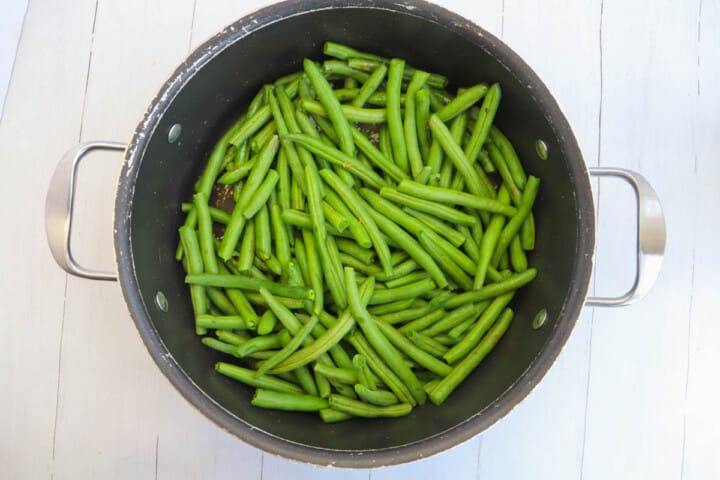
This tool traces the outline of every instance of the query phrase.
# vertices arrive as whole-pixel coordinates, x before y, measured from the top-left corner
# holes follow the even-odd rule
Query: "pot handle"
[[[590,175],[603,177],[613,177],[621,179],[630,184],[635,193],[637,204],[637,220],[636,273],[634,282],[630,289],[621,296],[613,297],[589,297],[585,300],[588,306],[622,306],[631,304],[643,298],[653,286],[659,274],[664,254],[666,242],[666,226],[663,211],[658,196],[647,180],[640,173],[618,168],[598,167],[589,169]]]
[[[88,269],[77,263],[72,254],[70,242],[77,173],[80,162],[90,151],[99,150],[124,151],[127,146],[123,143],[104,141],[91,141],[78,144],[67,152],[60,161],[57,166],[50,182],[46,198],[45,213],[45,222],[47,238],[50,249],[55,260],[62,269],[71,274],[76,276],[94,280],[117,281],[116,272],[107,272]]]

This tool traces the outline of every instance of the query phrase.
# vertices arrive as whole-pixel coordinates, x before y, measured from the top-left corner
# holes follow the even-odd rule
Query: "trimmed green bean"
[[[218,254],[225,261],[229,260],[238,242],[245,224],[244,211],[246,205],[255,193],[266,175],[274,158],[279,146],[279,139],[275,135],[268,143],[259,156],[249,176],[242,191],[241,196],[233,209],[230,221],[226,228]]]
[[[456,247],[459,247],[464,244],[468,236],[462,232],[468,227],[463,225],[458,225],[454,228],[432,215],[407,207],[402,210],[416,218],[437,234],[445,238]]]
[[[266,144],[277,132],[275,121],[271,119],[262,129],[258,131],[255,135],[250,141],[250,148],[254,154],[259,153]],[[242,144],[243,145],[247,145],[247,142]]]
[[[442,376],[449,374],[452,369],[450,366],[419,348],[406,337],[391,325],[376,318],[374,320],[376,324],[385,337],[399,350],[419,365],[436,374]]]
[[[410,298],[384,304],[376,305],[368,308],[369,313],[374,316],[384,315],[400,311],[403,311],[411,307],[411,305],[417,300],[413,298]],[[417,279],[428,278],[427,276]],[[425,272],[421,272],[426,275],[428,275]],[[397,286],[404,285],[402,284]]]
[[[339,102],[333,93],[331,86],[324,77],[320,69],[315,63],[306,58],[303,63],[304,70],[311,83],[320,102],[326,111],[338,135],[341,149],[346,155],[354,156],[354,145],[350,131],[350,125],[345,115],[342,110]]]
[[[255,228],[255,223],[254,219],[247,223],[243,233],[237,265],[237,269],[241,272],[248,272],[252,266],[255,253],[255,243],[256,239]]]
[[[267,309],[260,318],[257,324],[257,331],[258,335],[268,335],[274,330],[277,323],[277,318],[271,309]]]
[[[311,395],[294,393],[280,392],[259,388],[255,392],[250,404],[258,407],[278,410],[308,412],[319,411],[328,408],[328,400]]]
[[[431,401],[437,405],[443,403],[452,391],[476,368],[495,346],[507,330],[512,320],[513,314],[512,310],[507,309],[496,323],[481,341],[477,345],[461,362],[456,365],[451,373],[438,383],[429,395]]]
[[[416,346],[426,352],[435,357],[440,358],[449,350],[449,348],[436,340],[421,333],[414,331],[409,331],[406,336]]]
[[[196,325],[205,328],[211,329],[226,330],[241,329],[245,330],[254,328],[256,325],[250,325],[243,317],[238,315],[222,316],[217,316],[204,314],[196,317]]]
[[[430,214],[438,218],[462,225],[472,225],[476,222],[476,218],[463,212],[457,210],[434,201],[420,199],[410,195],[402,193],[393,188],[384,187],[380,189],[380,195],[388,199],[419,211]],[[435,187],[429,187],[423,186],[427,188],[437,188]]]
[[[507,165],[514,183],[516,184],[519,189],[524,190],[527,178],[521,163],[515,150],[512,144],[506,136],[496,127],[492,126],[489,130],[490,139],[500,151]]]
[[[430,148],[431,143],[428,123],[430,114],[430,94],[428,88],[420,88],[415,95],[415,109],[417,134],[422,158],[428,159]]]
[[[354,140],[359,150],[363,152],[369,159],[373,163],[384,172],[391,176],[394,180],[399,182],[404,179],[410,179],[407,173],[401,169],[389,158],[381,151],[375,148],[371,141],[357,128],[351,126],[351,131]]]
[[[366,72],[353,69],[345,62],[337,60],[328,60],[324,62],[323,61],[322,70],[326,75],[334,74],[349,78],[361,82],[365,82],[370,77]]]
[[[405,139],[403,122],[400,104],[400,95],[405,61],[401,59],[391,59],[389,66],[387,84],[386,90],[387,94],[387,122],[392,148],[394,162],[406,173],[410,172],[407,154],[407,145]]]
[[[537,177],[531,176],[527,179],[526,185],[517,213],[509,219],[499,235],[497,243],[495,247],[491,262],[493,265],[497,265],[501,256],[506,250],[512,240],[517,234],[530,213],[538,191],[540,182]]]
[[[231,216],[226,212],[217,208],[209,207],[210,214],[212,221],[222,224],[227,224]],[[194,205],[191,203],[182,202],[181,207],[181,212],[188,213],[194,209]]]
[[[326,201],[321,202],[322,209],[324,216],[327,220],[338,232],[342,233],[347,229],[349,224],[349,220],[344,216],[336,210]]]
[[[448,351],[443,357],[449,364],[453,364],[459,361],[469,353],[476,345],[507,306],[514,295],[514,291],[496,297],[483,312],[478,320],[461,340]]]
[[[509,251],[511,264],[514,270],[519,273],[527,270],[528,266],[528,261],[525,252],[522,247],[521,242],[520,235],[515,235],[511,242]]]
[[[404,180],[399,183],[397,188],[400,192],[423,200],[448,203],[456,205],[460,205],[479,210],[510,216],[517,214],[517,209],[498,200],[483,197],[447,188],[425,185],[409,180]]]
[[[267,173],[267,175],[256,191],[252,198],[246,206],[243,212],[243,216],[247,219],[252,218],[267,201],[279,180],[279,176],[276,170],[270,169]]]
[[[468,188],[473,195],[492,198],[492,194],[481,180],[479,175],[465,156],[459,145],[455,142],[446,126],[436,114],[432,114],[430,118],[429,122],[432,133],[455,167],[462,175]]]
[[[198,192],[193,197],[194,204],[198,217],[198,238],[205,271],[209,273],[216,273],[218,270],[217,259],[215,253],[214,242],[212,230],[212,221],[209,209],[207,196],[203,192]]]
[[[465,147],[464,154],[470,162],[475,162],[486,140],[500,102],[501,94],[501,89],[499,84],[495,83],[489,88],[481,106],[479,115],[473,127],[470,139]]]
[[[424,86],[430,75],[429,73],[418,70],[414,72],[406,91],[406,97],[403,126],[407,152],[408,161],[411,173],[415,177],[418,175],[424,166],[417,133],[415,98],[415,93]]]
[[[363,108],[350,105],[340,105],[341,113],[346,117],[348,122],[367,124],[384,124],[387,120],[387,116],[386,109],[382,108]],[[329,115],[322,105],[318,102],[310,100],[303,100],[300,105],[304,110],[316,116],[324,117],[328,117]]]
[[[363,384],[359,383],[354,385],[355,391],[362,401],[374,405],[382,407],[398,404],[399,400],[396,395],[389,391],[372,389]]]
[[[187,269],[190,274],[202,273],[204,269],[202,256],[200,250],[200,246],[195,229],[189,226],[184,226],[179,229],[180,237],[187,261]],[[190,285],[191,300],[196,317],[206,313],[208,308],[208,303],[206,293],[206,287],[199,285]],[[205,334],[206,330],[202,327],[196,326],[196,333],[200,335]]]
[[[372,74],[364,82],[362,86],[352,102],[352,105],[356,107],[363,107],[370,97],[378,88],[385,78],[387,71],[386,65],[382,64],[373,70]]]
[[[461,113],[467,110],[486,95],[488,88],[486,84],[482,83],[468,88],[459,94],[436,113],[440,120],[446,122],[452,119]]]
[[[424,329],[418,331],[424,335],[432,337],[438,334],[447,332],[455,326],[463,322],[469,318],[475,318],[488,307],[488,302],[476,303],[468,303],[456,308],[448,313],[445,317]]]
[[[491,263],[491,260],[501,232],[506,221],[506,217],[500,214],[494,214],[481,240],[479,256],[474,283],[474,288],[480,288],[484,285],[488,267]],[[506,188],[502,186],[498,194],[498,201],[503,202],[509,202],[509,194]]]
[[[357,372],[353,369],[333,367],[319,363],[316,363],[313,368],[315,372],[317,372],[323,375],[332,382],[335,382],[353,385],[358,382]]]
[[[219,373],[254,387],[276,391],[289,393],[302,394],[302,390],[296,384],[267,375],[256,377],[255,371],[235,365],[222,362],[215,363],[215,370]]]
[[[288,165],[294,176],[298,179],[300,187],[304,187],[304,175],[303,164],[301,163],[299,154],[295,146],[296,145],[283,137],[291,133],[285,119],[278,99],[273,88],[265,87],[267,98],[275,121],[278,134],[282,145],[282,149],[285,153]],[[294,116],[290,116],[291,120],[294,120]],[[278,91],[283,90],[280,87]]]
[[[314,300],[315,296],[314,290],[302,287],[290,286],[276,283],[271,281],[252,278],[245,275],[213,274],[204,273],[202,274],[190,274],[185,277],[185,283],[192,284],[229,288],[236,288],[244,290],[258,291],[263,288],[274,294],[291,298]]]
[[[318,323],[318,318],[313,315],[310,319],[293,337],[291,341],[284,346],[258,368],[256,375],[260,376],[268,372],[285,360],[298,349],[307,338]]]
[[[329,404],[332,409],[347,413],[354,416],[369,418],[377,418],[384,417],[391,418],[404,416],[409,414],[412,410],[412,405],[408,403],[403,403],[387,406],[379,406],[337,395],[332,394],[329,398]],[[423,396],[425,394],[423,389]]]

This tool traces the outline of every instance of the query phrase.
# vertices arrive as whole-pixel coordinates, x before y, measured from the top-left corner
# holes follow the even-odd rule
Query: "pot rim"
[[[386,10],[422,18],[474,40],[481,38],[485,49],[516,77],[533,90],[536,101],[545,111],[561,144],[563,157],[568,158],[568,172],[571,176],[579,209],[584,212],[593,211],[593,201],[587,168],[569,123],[551,93],[540,79],[522,59],[498,38],[472,22],[439,6],[420,0],[405,1],[398,3],[387,0],[289,0],[259,10],[239,19],[195,49],[169,77],[152,100],[138,125],[128,146],[117,189],[114,218],[114,245],[119,281],[128,310],[150,355],[163,373],[188,402],[219,426],[247,443],[268,453],[299,462],[346,468],[369,468],[410,462],[436,454],[467,441],[490,427],[516,407],[542,379],[555,361],[572,331],[584,303],[592,271],[595,234],[595,215],[583,215],[578,224],[578,243],[571,290],[548,341],[530,365],[516,381],[492,403],[465,421],[437,435],[398,447],[360,451],[334,450],[304,445],[286,440],[259,429],[228,411],[205,394],[182,369],[166,346],[152,323],[151,316],[141,296],[133,260],[131,223],[134,189],[144,153],[166,110],[194,74],[230,45],[273,23],[295,16],[333,8],[368,8]]]

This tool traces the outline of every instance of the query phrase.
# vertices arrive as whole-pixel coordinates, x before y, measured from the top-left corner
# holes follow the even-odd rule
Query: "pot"
[[[443,8],[421,1],[397,3],[377,0],[294,0],[268,7],[235,22],[194,51],[173,73],[150,104],[129,143],[88,142],[73,148],[60,162],[49,187],[46,206],[47,237],[55,259],[68,273],[95,280],[118,280],[131,315],[151,356],[176,389],[194,406],[215,423],[255,447],[286,458],[315,464],[363,468],[402,463],[439,453],[480,433],[512,410],[543,378],[568,338],[584,305],[625,305],[641,297],[650,288],[658,274],[665,244],[665,226],[661,206],[653,189],[639,174],[617,169],[587,169],[568,122],[545,85],[521,59],[492,34]],[[326,426],[314,415],[264,410],[249,406],[253,389],[214,373],[213,366],[222,356],[202,345],[193,330],[193,313],[181,266],[173,259],[183,218],[178,205],[188,199],[214,143],[264,83],[300,69],[303,57],[321,58],[323,41],[330,39],[382,55],[405,57],[410,64],[447,75],[454,88],[484,81],[502,84],[503,98],[496,122],[511,139],[527,170],[543,180],[536,206],[537,242],[530,261],[540,271],[537,279],[518,293],[513,302],[517,319],[489,357],[441,407],[425,405],[404,418],[389,420],[354,420]],[[618,298],[586,298],[594,258],[595,220],[589,173],[624,179],[635,189],[638,206],[637,274],[633,288]],[[117,273],[92,271],[76,264],[69,245],[77,165],[93,149],[110,149],[124,152],[125,160],[118,183],[114,217],[114,238]],[[543,307],[549,313],[543,328],[531,328],[532,319]],[[547,161],[539,157],[537,147],[547,148]]]

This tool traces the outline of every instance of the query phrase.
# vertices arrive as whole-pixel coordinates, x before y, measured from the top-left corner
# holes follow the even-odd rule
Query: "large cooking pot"
[[[77,146],[62,159],[51,182],[46,205],[47,235],[54,257],[68,273],[92,279],[115,280],[117,275],[89,270],[73,261],[69,241],[77,164],[92,149],[124,150],[125,160],[118,183],[114,222],[117,274],[129,311],[152,358],[180,393],[207,417],[244,441],[270,453],[305,462],[346,467],[368,467],[412,461],[445,450],[483,431],[514,408],[545,375],[567,340],[583,305],[617,305],[631,302],[649,289],[658,273],[665,244],[665,226],[661,208],[654,191],[640,175],[617,169],[593,169],[591,173],[621,177],[633,185],[638,201],[638,259],[635,285],[619,298],[585,298],[593,265],[595,233],[594,210],[588,171],[569,124],[545,85],[517,55],[491,34],[459,16],[424,1],[332,0],[295,0],[268,7],[237,21],[194,51],[167,80],[149,106],[129,144],[90,142]],[[489,357],[440,408],[428,403],[405,418],[389,420],[356,420],[326,426],[315,415],[269,411],[250,406],[251,388],[214,373],[213,366],[222,356],[202,345],[194,332],[191,303],[181,266],[173,258],[183,217],[178,204],[190,198],[194,182],[202,170],[214,143],[264,83],[300,69],[303,57],[320,58],[323,41],[330,39],[387,56],[401,56],[414,65],[447,75],[457,88],[481,81],[501,83],[504,93],[496,122],[511,139],[529,172],[543,179],[536,206],[537,244],[530,261],[540,271],[537,279],[519,293],[513,301],[517,319]],[[544,307],[549,314],[543,328],[531,328],[533,316]],[[548,159],[543,161],[536,151],[543,141]]]

